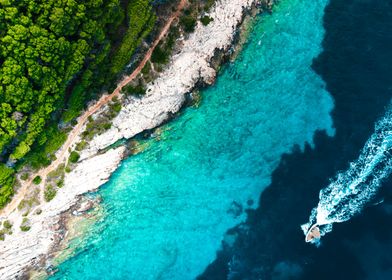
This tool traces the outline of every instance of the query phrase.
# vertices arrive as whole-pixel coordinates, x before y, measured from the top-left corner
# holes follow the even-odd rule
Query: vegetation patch
[[[59,165],[56,169],[52,171],[47,175],[47,179],[50,180],[52,180],[58,178],[63,178],[64,176],[64,172],[65,164],[63,163]]]
[[[150,61],[147,61],[147,62],[141,71],[142,74],[145,75],[149,74],[149,73],[151,69],[151,65]]]
[[[5,204],[9,202],[14,192],[13,188],[15,183],[14,171],[13,169],[8,167],[4,164],[0,163],[0,208],[4,207]]]
[[[51,161],[56,159],[55,153],[63,144],[67,138],[67,134],[68,130],[60,130],[57,125],[53,125],[45,129],[40,136],[38,140],[32,147],[32,151],[26,155],[22,161],[23,164],[28,164],[36,170],[43,167],[50,165]]]
[[[64,185],[64,179],[63,178],[56,181],[56,183],[57,187],[62,188]]]
[[[70,173],[72,170],[69,164],[65,167],[65,172],[68,173]]]
[[[39,205],[39,190],[37,187],[30,195],[26,197],[19,203],[18,208],[19,211],[23,210],[27,211],[24,213],[28,213],[33,206]]]
[[[121,110],[122,106],[120,102],[118,101],[114,102],[109,103],[109,110],[115,114],[114,116],[116,116]]]
[[[63,106],[67,86],[83,69],[87,60],[95,61],[102,48],[107,40],[109,31],[121,20],[121,7],[118,0],[105,0],[101,1],[89,0],[62,1],[50,0],[40,1],[2,1],[0,12],[3,16],[0,25],[0,38],[2,49],[0,56],[0,97],[1,101],[0,112],[3,127],[0,131],[0,151],[6,150],[10,160],[17,161],[26,155],[31,149],[33,144],[37,141],[41,144],[46,141],[43,137],[46,125],[50,119],[51,114]]]
[[[194,31],[196,26],[197,21],[195,17],[196,16],[189,15],[185,15],[181,17],[180,22],[185,32],[190,33]]]
[[[37,185],[38,185],[42,182],[42,178],[40,176],[36,176],[33,180],[33,183]]]
[[[46,202],[48,202],[52,200],[55,196],[57,192],[57,191],[52,185],[48,185],[45,187],[44,194],[44,198]]]
[[[129,84],[123,87],[123,93],[127,94],[125,95],[130,95],[138,97],[145,95],[146,91],[145,87],[141,84],[140,83],[136,86],[134,86]]]
[[[113,0],[77,0],[71,1],[40,0],[36,1],[3,1],[0,6],[0,89],[0,118],[2,122],[0,129],[0,154],[2,154],[0,165],[0,209],[9,202],[14,192],[15,177],[13,169],[20,170],[23,165],[37,169],[48,166],[55,159],[55,153],[65,141],[71,124],[84,108],[87,102],[112,84],[130,61],[137,48],[153,29],[156,19],[150,0],[131,0],[127,1]],[[115,103],[111,109],[112,116],[119,112],[121,106]],[[106,121],[99,130],[100,132],[111,127]]]
[[[213,22],[213,18],[212,18],[208,16],[202,16],[200,20],[204,26],[207,26],[212,20]]]
[[[0,241],[4,241],[7,234],[10,235],[12,234],[12,224],[7,220],[6,219],[3,223],[3,227],[0,231]],[[1,227],[1,222],[0,225]]]
[[[162,48],[162,46],[160,43],[154,50],[151,57],[151,62],[155,63],[159,63],[164,64],[168,62],[170,57],[171,52],[170,52],[171,50],[166,49]]]
[[[29,222],[28,218],[25,217],[25,219],[24,217],[20,226],[21,231],[26,232],[30,230],[31,229],[30,220]]]
[[[81,151],[87,147],[88,145],[88,143],[84,140],[83,140],[78,143],[77,144],[75,148],[76,151]]]
[[[5,229],[10,230],[12,227],[11,221],[10,223],[9,220],[5,220],[3,223],[4,230]]]
[[[73,151],[70,153],[69,160],[71,163],[75,163],[79,160],[80,156],[78,152],[74,151]]]
[[[156,16],[153,12],[149,0],[135,0],[130,2],[127,9],[128,29],[125,34],[121,44],[116,54],[113,58],[113,64],[112,62],[111,72],[115,74],[119,73],[130,60],[136,48],[141,42],[152,30],[154,26],[156,20]]]

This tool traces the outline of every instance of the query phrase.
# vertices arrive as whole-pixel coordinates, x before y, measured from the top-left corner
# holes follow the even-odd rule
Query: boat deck
[[[320,232],[320,230],[317,224],[314,224],[309,230],[307,234],[306,235],[305,241],[307,242],[311,242],[315,240],[316,239],[320,239],[321,235]]]

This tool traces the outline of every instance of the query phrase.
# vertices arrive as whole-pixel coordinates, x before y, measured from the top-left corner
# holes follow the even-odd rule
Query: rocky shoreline
[[[124,105],[118,115],[113,119],[111,128],[103,133],[94,137],[90,142],[87,148],[80,153],[80,161],[73,170],[65,175],[64,184],[54,199],[40,206],[42,210],[40,215],[31,215],[31,230],[23,232],[15,228],[13,234],[7,237],[6,242],[0,242],[0,279],[20,279],[30,278],[30,270],[51,270],[50,261],[64,244],[63,240],[67,234],[67,223],[75,210],[81,213],[89,209],[93,204],[83,201],[82,194],[96,190],[107,181],[111,175],[117,168],[127,153],[127,149],[124,144],[112,149],[105,150],[121,139],[130,139],[136,135],[159,126],[180,110],[186,101],[186,95],[200,85],[209,85],[214,82],[217,69],[221,63],[229,57],[232,45],[238,40],[237,31],[245,16],[259,2],[252,0],[218,0],[208,15],[214,19],[207,27],[199,22],[194,32],[182,41],[181,50],[172,57],[168,66],[157,79],[149,84],[147,88],[147,94],[141,98],[131,98],[123,101]],[[20,222],[23,218],[19,212],[15,211],[7,219]],[[98,115],[109,108],[104,108],[92,117]],[[272,1],[264,1],[266,6],[272,5]]]

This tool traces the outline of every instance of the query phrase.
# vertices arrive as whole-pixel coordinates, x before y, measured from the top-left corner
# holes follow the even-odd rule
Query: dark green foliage
[[[70,1],[60,0],[37,0],[7,1],[0,2],[0,146],[1,160],[19,168],[27,163],[36,169],[49,165],[55,158],[54,154],[66,140],[67,130],[57,128],[59,120],[74,125],[75,119],[85,107],[87,101],[96,96],[103,87],[109,90],[114,87],[115,78],[124,68],[142,41],[153,29],[156,17],[148,0],[130,0],[120,4],[120,0],[74,0]],[[0,209],[8,202],[13,193],[14,174],[3,176],[0,166]],[[117,114],[121,107],[115,103],[111,115]],[[109,124],[105,123],[98,130],[108,129]],[[126,14],[122,7],[127,2]]]
[[[45,187],[44,193],[44,197],[45,201],[49,202],[50,201],[54,198],[57,192],[55,188],[51,185],[49,185]]]
[[[114,102],[110,104],[109,105],[110,110],[117,114],[121,111],[122,106],[120,102]]]
[[[62,186],[63,188],[64,183],[64,179],[59,179],[56,183],[57,187],[61,188]]]
[[[121,16],[121,11],[119,0],[105,0],[101,1],[89,0],[60,1],[55,0],[28,0],[24,1],[2,1],[0,9],[0,119],[0,151],[6,148],[11,160],[15,161],[20,159],[29,152],[32,146],[42,135],[44,128],[53,112],[61,106],[67,85],[83,68],[86,61],[95,59],[99,50],[105,43],[107,33]],[[44,137],[38,140],[42,144],[46,141]]]
[[[73,151],[70,153],[69,160],[71,163],[75,163],[79,160],[80,156],[78,152],[74,151]]]
[[[36,176],[33,180],[33,183],[37,185],[41,183],[42,182],[42,178],[40,176]]]
[[[213,22],[213,18],[212,18],[208,16],[202,16],[200,20],[204,26],[207,26],[212,20]]]
[[[8,178],[12,176],[14,172],[13,169],[10,168],[5,165],[0,163],[0,186],[5,185],[8,179]]]
[[[77,84],[73,89],[71,93],[70,98],[67,103],[67,107],[62,116],[62,120],[65,122],[68,122],[74,119],[79,116],[80,112],[83,110],[85,101],[85,96],[86,88],[81,84]]]
[[[168,36],[168,38],[165,43],[166,44],[165,48],[171,52],[172,51],[175,44],[176,39],[180,36],[180,32],[178,27],[176,26],[172,26],[170,29]]]
[[[40,141],[33,146],[33,150],[23,159],[23,161],[29,163],[33,168],[37,169],[50,164],[51,160],[55,159],[54,153],[60,148],[67,138],[67,133],[63,130],[59,130],[54,124],[46,129],[40,136],[39,139]],[[39,142],[41,142],[44,144],[39,145]]]
[[[134,0],[129,3],[127,10],[128,28],[125,34],[121,44],[115,55],[113,59],[111,70],[112,73],[115,74],[119,73],[130,60],[136,48],[146,36],[150,33],[154,26],[156,19],[156,17],[151,8],[149,0]]]
[[[0,208],[2,208],[11,198],[14,192],[13,187],[15,180],[14,176],[14,172],[12,169],[8,167],[4,164],[0,163]]]
[[[110,129],[111,127],[111,123],[104,123],[103,125],[103,129],[106,130]]]
[[[175,45],[176,39],[179,37],[180,33],[178,29],[178,27],[171,27],[171,28],[168,35],[166,40],[163,42],[159,43],[159,45],[157,46],[152,54],[151,58],[151,62],[156,63],[164,64],[168,62],[171,54]]]
[[[27,225],[21,225],[20,227],[21,231],[26,232],[30,230],[31,228],[31,226]]]
[[[167,63],[169,58],[170,54],[169,52],[164,50],[161,46],[157,46],[154,50],[151,57],[151,62],[156,63],[163,63],[161,64]]]
[[[184,31],[189,33],[194,31],[196,26],[196,22],[197,22],[195,18],[191,15],[189,15],[185,14],[185,15],[181,17],[180,22],[183,27]]]
[[[123,92],[128,95],[141,96],[145,94],[146,93],[146,89],[140,84],[136,86],[128,85],[127,85],[123,88]]]
[[[141,71],[141,72],[143,75],[147,75],[150,71],[151,69],[151,65],[149,61],[147,61],[147,62]]]

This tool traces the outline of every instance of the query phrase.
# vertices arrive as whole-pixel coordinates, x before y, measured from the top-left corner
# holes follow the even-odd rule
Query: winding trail
[[[90,116],[95,113],[115,97],[120,95],[122,88],[134,79],[138,75],[150,58],[154,50],[163,38],[168,32],[174,20],[179,17],[181,11],[187,3],[187,0],[180,0],[180,2],[175,13],[169,18],[156,39],[155,40],[136,69],[128,76],[121,80],[114,91],[108,95],[104,95],[93,105],[79,117],[76,125],[70,132],[66,141],[56,154],[57,159],[55,160],[48,166],[31,175],[31,179],[22,183],[18,191],[14,196],[11,202],[4,208],[0,212],[1,217],[8,217],[12,212],[16,210],[18,205],[29,192],[29,188],[31,185],[33,180],[36,176],[40,176],[42,179],[40,186],[41,194],[43,191],[47,175],[52,171],[56,170],[60,164],[67,161],[69,154],[69,148],[74,144],[75,140],[80,133],[82,128]]]

